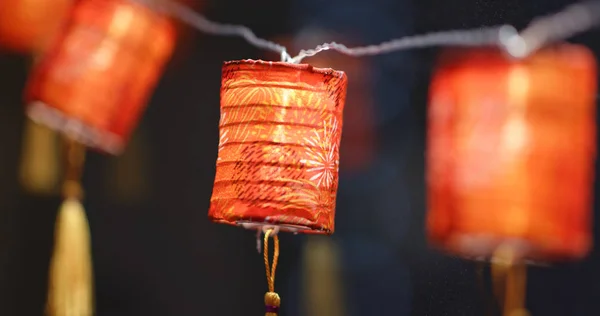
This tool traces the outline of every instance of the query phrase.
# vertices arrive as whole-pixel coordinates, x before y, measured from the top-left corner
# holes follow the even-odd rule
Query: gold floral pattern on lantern
[[[335,198],[337,190],[339,158],[339,144],[341,139],[342,117],[346,89],[346,77],[343,73],[329,69],[319,69],[304,65],[246,60],[226,63],[223,68],[219,146],[215,182],[209,215],[215,221],[233,224],[245,222],[277,224],[292,227],[305,232],[332,233],[334,228]]]

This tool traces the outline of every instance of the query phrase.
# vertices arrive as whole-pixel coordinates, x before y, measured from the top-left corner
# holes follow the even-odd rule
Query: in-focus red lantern
[[[174,48],[175,32],[170,20],[147,7],[128,0],[83,0],[76,5],[69,26],[32,72],[27,90],[28,114],[33,120],[62,131],[72,138],[89,146],[113,154],[120,154],[145,107],[147,100]]]
[[[46,47],[49,42],[68,16],[68,12],[73,4],[74,0],[2,0],[0,3],[0,47],[2,47],[21,52],[38,52]]]
[[[282,230],[308,233],[333,234],[338,175],[339,149],[342,127],[342,115],[346,93],[347,78],[343,72],[287,63],[245,60],[224,63],[223,69],[221,95],[220,141],[215,180],[209,215],[213,221],[249,227],[276,226]]]
[[[473,257],[490,257],[499,246],[511,246],[522,259],[545,260],[577,259],[586,255],[591,247],[591,194],[593,185],[596,148],[596,66],[594,56],[584,47],[565,44],[543,50],[524,60],[512,59],[495,50],[474,50],[446,56],[432,83],[429,113],[428,158],[428,236],[433,243],[454,253]]]

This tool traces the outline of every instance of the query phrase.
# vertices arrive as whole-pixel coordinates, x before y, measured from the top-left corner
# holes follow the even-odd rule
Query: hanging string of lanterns
[[[275,291],[275,272],[279,255],[278,232],[333,234],[338,177],[339,155],[347,81],[345,73],[298,63],[305,58],[331,48],[352,56],[376,55],[396,50],[441,45],[474,46],[497,45],[507,49],[479,48],[446,54],[433,81],[429,111],[428,170],[428,233],[433,244],[450,252],[469,257],[481,257],[508,264],[508,269],[497,266],[494,273],[507,281],[506,315],[524,311],[524,261],[582,259],[591,249],[590,211],[593,162],[596,154],[595,124],[596,66],[594,57],[584,47],[562,44],[536,50],[548,42],[589,28],[597,21],[583,20],[578,25],[565,23],[565,15],[576,22],[582,11],[568,9],[561,16],[542,21],[563,27],[554,34],[540,32],[540,21],[521,35],[506,27],[472,31],[455,31],[398,39],[375,46],[352,48],[336,43],[326,43],[292,58],[281,45],[257,38],[247,27],[215,24],[173,2],[120,0],[79,0],[73,7],[67,21],[48,19],[44,14],[29,16],[44,21],[29,29],[19,29],[26,11],[43,12],[48,1],[25,7],[22,1],[6,1],[0,7],[0,43],[15,50],[41,51],[38,46],[48,42],[34,66],[26,90],[26,112],[31,119],[65,135],[69,150],[64,188],[65,202],[58,216],[57,245],[53,256],[49,305],[55,315],[90,315],[93,310],[93,286],[89,248],[89,230],[83,209],[80,179],[84,147],[115,155],[120,154],[144,110],[146,102],[175,46],[175,31],[171,19],[162,13],[170,12],[195,27],[212,34],[242,36],[255,46],[281,52],[282,62],[246,60],[225,62],[222,74],[220,133],[216,173],[208,217],[214,221],[264,232],[264,257],[268,286],[265,298],[266,316],[278,315],[281,299]],[[274,257],[271,265],[268,256],[268,238],[274,238]],[[43,35],[42,25],[61,30],[57,35]],[[600,13],[600,2],[592,2],[587,9]],[[10,19],[2,18],[6,11],[19,13]],[[67,8],[71,2],[64,0],[59,8]]]

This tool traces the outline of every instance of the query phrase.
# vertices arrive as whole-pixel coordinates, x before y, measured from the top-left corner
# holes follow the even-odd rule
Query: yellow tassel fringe
[[[93,312],[93,272],[92,267],[89,226],[84,209],[79,200],[73,198],[69,198],[64,201],[58,214],[56,223],[54,251],[50,267],[49,291],[47,305],[48,316],[91,316]]]
[[[19,173],[20,181],[24,189],[33,194],[42,195],[51,195],[59,192],[59,174],[61,171],[59,160],[59,153],[58,138],[55,132],[43,126],[27,119],[23,138],[21,162]]]

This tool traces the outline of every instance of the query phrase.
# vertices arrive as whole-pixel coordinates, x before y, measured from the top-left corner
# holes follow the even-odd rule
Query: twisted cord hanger
[[[496,46],[504,49],[513,57],[522,58],[527,56],[541,48],[554,42],[565,40],[582,32],[588,31],[600,24],[600,0],[593,0],[570,5],[558,13],[534,19],[524,31],[518,32],[513,26],[507,25],[466,30],[452,30],[407,36],[383,42],[379,44],[349,48],[343,44],[333,42],[321,44],[312,49],[301,50],[295,57],[291,57],[285,46],[259,37],[249,28],[245,26],[213,22],[190,8],[173,0],[132,0],[149,6],[154,9],[162,11],[184,22],[202,32],[219,36],[235,36],[243,38],[250,44],[258,48],[280,53],[282,61],[293,63],[299,63],[305,58],[314,56],[324,51],[331,50],[354,57],[379,55],[399,51],[422,48],[445,46]]]

